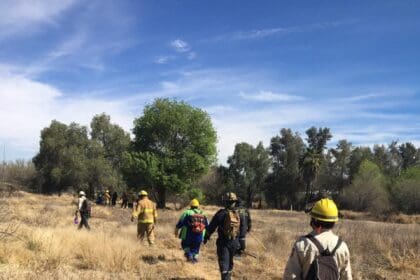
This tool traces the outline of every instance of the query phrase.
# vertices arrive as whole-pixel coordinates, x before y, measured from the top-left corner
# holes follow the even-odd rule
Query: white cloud
[[[175,39],[177,40],[173,40],[170,44],[177,52],[182,52],[180,53],[187,52],[190,50],[190,47],[187,42],[184,41],[180,39]]]
[[[340,26],[353,24],[357,22],[354,18],[349,20],[345,20],[330,22],[322,22],[305,25],[284,27],[279,27],[265,28],[243,31],[238,31],[230,33],[220,35],[210,39],[210,41],[233,40],[246,40],[261,39],[272,36],[276,36],[292,34],[296,33],[309,32],[334,28],[336,28]]]
[[[58,89],[47,84],[16,75],[6,75],[0,73],[0,120],[0,142],[6,143],[7,147],[8,158],[29,157],[33,156],[37,152],[40,133],[41,129],[49,125],[53,119],[66,123],[75,122],[88,126],[92,118],[96,114],[105,112],[112,117],[112,121],[119,124],[124,127],[128,132],[131,127],[134,115],[126,109],[130,106],[122,101],[106,100],[95,98],[68,97]]]
[[[169,62],[169,61],[173,59],[173,57],[169,56],[160,56],[155,59],[155,63],[160,64],[165,64]]]
[[[260,91],[256,94],[246,94],[242,92],[238,95],[242,98],[246,100],[252,101],[265,102],[282,102],[282,101],[286,102],[295,101],[299,101],[304,100],[304,98],[300,96],[293,95],[280,93],[274,93],[270,91]]]
[[[76,1],[74,0],[62,0],[58,1],[54,0],[34,0],[30,1],[22,0],[4,0],[0,2],[0,36],[5,36],[18,33],[23,33],[27,34],[29,32],[36,29],[37,26],[41,24],[51,24],[57,19],[59,15],[71,7]]]

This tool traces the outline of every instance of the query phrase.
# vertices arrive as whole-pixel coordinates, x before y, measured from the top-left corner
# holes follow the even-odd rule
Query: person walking
[[[118,199],[118,194],[115,190],[112,196],[111,201],[112,207],[115,207],[117,199]]]
[[[198,199],[193,199],[190,203],[190,208],[183,212],[175,228],[175,237],[179,237],[182,241],[181,242],[182,249],[184,250],[184,254],[187,260],[193,263],[197,263],[201,244],[204,238],[205,230],[208,225],[208,221],[206,216],[203,211],[199,207],[200,205]]]
[[[146,191],[143,190],[139,192],[139,199],[133,210],[131,219],[132,223],[136,218],[138,219],[137,234],[138,237],[142,242],[146,234],[150,246],[154,244],[155,237],[154,233],[157,216],[156,204],[150,200],[149,201],[148,194]]]
[[[295,243],[285,269],[283,279],[288,280],[294,279],[298,280],[309,279],[329,279],[352,280],[352,274],[350,262],[350,254],[346,243],[331,231],[338,220],[338,208],[332,199],[324,198],[315,203],[310,212],[311,219],[309,224],[312,228],[312,232],[305,236],[300,237]]]
[[[108,189],[107,191],[106,189],[104,196],[105,206],[109,206],[111,205],[110,201],[111,203],[111,196]]]
[[[75,213],[76,217],[77,217],[78,212],[80,214],[81,220],[78,227],[79,231],[84,226],[87,230],[91,230],[89,225],[88,220],[90,216],[90,204],[88,200],[84,191],[79,191],[78,207]]]
[[[128,197],[127,192],[123,192],[122,196],[121,197],[122,201],[121,204],[121,208],[127,208],[128,206]]]
[[[221,209],[215,214],[207,228],[203,243],[206,244],[215,230],[217,229],[218,234],[218,238],[216,242],[218,259],[218,262],[222,280],[230,280],[231,278],[233,266],[233,258],[236,252],[240,247],[239,239],[241,223],[240,217],[236,207],[237,197],[235,193],[229,192],[223,196],[222,200],[225,207]]]
[[[240,247],[235,256],[238,258],[240,258],[244,252],[246,248],[246,237],[247,233],[249,233],[251,229],[252,223],[251,217],[249,209],[245,206],[245,202],[242,200],[238,200],[237,205],[239,215],[241,220],[241,224],[239,238]]]

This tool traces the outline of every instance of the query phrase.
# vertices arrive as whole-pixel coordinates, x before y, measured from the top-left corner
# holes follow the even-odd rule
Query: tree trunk
[[[166,188],[164,187],[158,187],[158,193],[157,208],[162,209],[166,208]]]

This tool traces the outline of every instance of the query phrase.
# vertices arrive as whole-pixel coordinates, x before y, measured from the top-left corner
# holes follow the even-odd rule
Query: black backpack
[[[92,206],[91,201],[86,198],[83,202],[82,205],[81,212],[85,213],[90,219],[92,212]]]
[[[335,248],[331,252],[327,249],[324,249],[320,242],[312,235],[306,235],[305,237],[309,239],[317,248],[319,252],[315,259],[311,264],[307,275],[305,280],[339,280],[339,271],[338,266],[334,258],[336,251],[340,246],[343,240],[339,239],[337,244]]]

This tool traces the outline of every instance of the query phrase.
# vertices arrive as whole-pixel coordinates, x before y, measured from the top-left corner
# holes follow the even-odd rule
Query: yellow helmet
[[[338,220],[338,209],[336,205],[333,200],[326,198],[325,198],[316,202],[312,209],[311,208],[310,216],[315,219],[320,221],[329,222],[337,222]]]
[[[146,191],[142,190],[139,192],[139,196],[147,196],[148,194]]]
[[[199,207],[199,201],[197,199],[193,199],[192,201],[191,199],[190,206],[193,207]]]

